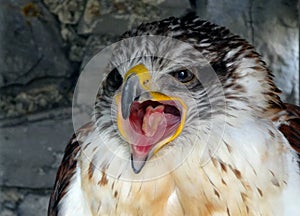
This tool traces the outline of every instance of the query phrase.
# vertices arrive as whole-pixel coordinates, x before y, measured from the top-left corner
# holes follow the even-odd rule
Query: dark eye
[[[110,91],[116,91],[122,84],[123,79],[118,70],[116,68],[112,70],[108,75],[106,79],[106,85]]]
[[[176,72],[171,72],[170,75],[171,75],[179,81],[183,83],[187,83],[191,81],[195,78],[195,75],[193,73],[186,69],[181,69],[183,70],[174,71]]]

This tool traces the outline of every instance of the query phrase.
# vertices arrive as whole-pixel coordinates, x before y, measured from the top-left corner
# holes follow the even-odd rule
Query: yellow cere
[[[150,84],[151,76],[147,68],[142,64],[138,64],[130,69],[125,75],[124,80],[128,80],[127,79],[131,74],[135,74],[137,75],[141,86],[146,90],[150,90]]]

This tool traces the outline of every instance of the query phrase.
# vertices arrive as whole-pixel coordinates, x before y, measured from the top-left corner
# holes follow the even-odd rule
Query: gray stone
[[[99,0],[88,0],[86,4],[83,16],[79,25],[79,33],[84,34],[91,33],[97,24],[98,21],[97,20],[100,16],[102,12],[102,16],[103,14],[103,10],[101,13],[101,4]]]
[[[91,35],[88,39],[86,43],[86,46],[83,60],[81,66],[82,69],[91,59],[94,56],[107,46],[111,45],[112,43],[117,42],[120,38],[120,36],[118,34],[117,36],[113,35]]]
[[[0,216],[16,216],[17,214],[17,209],[18,205],[24,198],[24,193],[20,192],[18,189],[14,188],[2,188],[4,187],[0,188]]]
[[[1,204],[7,205],[8,201],[9,202],[11,203],[6,206],[12,209],[16,208],[17,204],[15,203],[22,201],[24,197],[25,196],[16,189],[11,189],[11,188],[9,189],[0,189],[1,192],[0,201]]]
[[[26,196],[23,201],[20,205],[18,209],[19,215],[26,216],[40,216],[47,215],[47,211],[49,199],[49,196],[47,195],[42,195],[30,194]]]
[[[44,2],[48,7],[51,12],[58,16],[60,22],[66,24],[76,24],[79,20],[82,15],[84,9],[85,1],[83,0],[67,0],[63,1],[57,0],[44,0]]]
[[[81,19],[79,23],[77,33],[82,34],[120,34],[137,24],[150,18],[150,20],[158,17],[158,8],[152,5],[143,3],[142,1],[124,1],[116,2],[113,4],[109,4],[105,1],[89,0],[87,3],[84,14]]]
[[[32,117],[25,120],[23,124],[13,126],[13,125],[0,128],[0,156],[1,160],[0,167],[0,184],[3,186],[13,186],[31,188],[52,188],[56,174],[58,165],[60,162],[66,145],[73,132],[73,127],[71,119],[71,110],[57,110],[51,113],[45,112],[43,115],[39,114],[37,118]]]
[[[24,194],[23,194],[16,189],[12,188],[6,189],[1,188],[3,189],[0,189],[1,196],[0,197],[0,215],[8,215],[15,211],[18,205],[24,198]]]
[[[206,17],[201,17],[219,25],[228,27],[233,33],[241,35],[243,37],[251,40],[251,18],[249,14],[250,2],[249,0],[242,1],[238,0],[234,0],[220,1],[218,2],[209,0],[207,3],[206,12]]]
[[[84,54],[86,50],[86,39],[85,39],[78,37],[74,40],[72,40],[71,47],[69,53],[69,59],[72,61],[77,62],[81,62],[84,56]]]
[[[167,18],[172,16],[177,17],[183,16],[185,14],[190,11],[191,11],[191,7],[192,8],[189,0],[163,0],[165,1],[161,1],[161,3],[157,6],[160,8],[160,12],[159,19]],[[149,0],[145,0],[147,1]]]
[[[253,28],[254,32],[253,36],[254,44],[258,51],[262,54],[264,59],[275,74],[275,81],[278,86],[284,93],[282,96],[282,100],[292,103],[299,103],[299,35],[298,22],[297,1],[285,1],[275,0],[271,2],[254,1],[253,6]]]
[[[1,54],[0,63],[1,67],[0,72],[1,87],[10,85],[21,86],[38,79],[57,78],[57,82],[64,77],[69,77],[72,73],[73,70],[63,51],[63,43],[58,28],[58,24],[53,17],[41,3],[37,2],[34,3],[28,0],[22,0],[12,1],[13,0],[1,3],[0,12],[0,32],[5,34],[1,40]]]
[[[184,14],[187,10],[191,8],[188,0],[181,1],[161,0],[151,1],[147,0],[139,1],[129,0],[131,1],[114,1],[110,6],[102,7],[105,5],[103,0],[88,0],[85,9],[84,14],[81,19],[78,26],[78,34],[102,34],[106,33],[120,35],[125,31],[144,22],[149,22],[162,19],[171,16],[179,16]]]
[[[81,34],[92,34],[90,33],[97,34],[109,33],[112,34],[121,34],[127,30],[128,30],[129,26],[129,19],[124,19],[124,17],[121,17],[115,16],[111,14],[105,14],[107,15],[100,16],[86,23],[87,22],[82,22],[79,24],[78,31]]]
[[[54,108],[58,106],[67,106],[71,104],[72,99],[71,95],[65,95],[65,93],[59,90],[55,84],[50,85],[44,85],[43,87],[31,89],[17,93],[15,96],[9,95],[0,95],[0,113],[2,116],[0,119],[4,118],[13,117],[17,117],[22,115],[34,113],[43,110],[47,110]]]
[[[283,92],[281,96],[282,100],[287,102],[299,104],[299,35],[297,5],[297,1],[280,0],[270,1],[252,1],[248,0],[242,1],[237,0],[215,1],[211,1],[197,0],[197,13],[202,18],[227,27],[234,33],[240,35],[254,45],[275,75],[275,82]]]
[[[93,36],[108,35],[113,37],[121,34],[127,30],[144,22],[149,22],[172,16],[179,16],[184,14],[190,7],[189,0],[180,1],[162,0],[150,1],[146,0],[140,1],[131,0],[127,1],[119,0],[110,1],[106,0],[88,0],[83,4],[81,0],[71,0],[65,1],[61,4],[56,0],[44,0],[51,12],[57,16],[61,23],[61,36],[70,47],[68,56],[71,61],[80,62],[85,58],[85,53],[90,53],[87,46],[91,45],[86,40]],[[75,12],[72,8],[76,6],[77,8],[76,12],[81,15],[76,16],[81,18],[79,20],[74,18],[70,21],[68,18],[70,13],[75,16]],[[72,7],[68,7],[67,5],[72,5]],[[83,10],[82,5],[84,5]]]
[[[17,213],[13,211],[6,209],[2,210],[0,210],[0,216],[17,216]]]
[[[90,58],[98,51],[113,42],[116,42],[120,35],[131,28],[136,26],[144,22],[149,22],[172,16],[179,16],[184,14],[190,7],[189,0],[180,1],[162,0],[150,1],[146,0],[140,1],[130,1],[116,0],[112,2],[101,0],[88,0],[85,9],[84,13],[77,27],[76,32],[80,35],[90,35],[86,43],[86,47],[82,44],[78,46],[78,40],[71,40],[70,60],[79,61],[84,60],[83,65],[85,65]],[[63,34],[63,38],[72,37],[70,36],[74,31],[64,25]],[[82,57],[82,53],[84,53],[84,57]]]
[[[147,3],[151,4],[151,2],[158,2],[158,3],[161,7],[170,8],[187,9],[191,8],[190,1],[188,0],[159,0],[155,1],[149,0],[142,0],[145,2],[149,2]]]
[[[74,62],[81,62],[83,58],[86,48],[86,37],[83,37],[79,35],[74,26],[65,24],[62,24],[61,27],[61,35],[65,42],[69,44],[70,48],[68,52],[68,59]]]

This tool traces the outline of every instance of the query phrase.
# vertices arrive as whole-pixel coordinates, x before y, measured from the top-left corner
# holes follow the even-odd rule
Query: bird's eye
[[[195,78],[195,75],[193,73],[186,69],[182,69],[174,72],[171,72],[170,75],[171,75],[179,81],[183,83],[187,83],[191,81]]]
[[[123,79],[119,72],[115,67],[108,75],[106,79],[107,88],[108,86],[110,90],[110,91],[114,91],[118,89],[122,84]]]

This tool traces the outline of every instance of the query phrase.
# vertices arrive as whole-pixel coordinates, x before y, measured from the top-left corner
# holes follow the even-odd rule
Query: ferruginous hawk
[[[284,104],[278,96],[280,92],[274,84],[271,72],[253,47],[248,42],[233,34],[227,29],[192,16],[186,16],[181,18],[170,18],[160,21],[142,25],[124,34],[121,41],[115,46],[107,67],[107,72],[95,100],[93,120],[77,131],[68,144],[58,172],[48,211],[48,216],[153,215],[278,215],[300,215],[300,179],[298,163],[298,153],[300,149],[300,110],[297,106]]]

